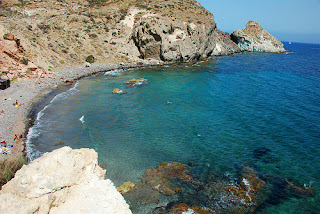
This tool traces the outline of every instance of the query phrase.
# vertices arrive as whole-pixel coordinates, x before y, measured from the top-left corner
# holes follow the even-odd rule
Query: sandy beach
[[[94,63],[89,67],[81,66],[68,68],[55,71],[52,77],[37,79],[21,79],[11,84],[9,88],[0,91],[0,110],[4,111],[0,115],[0,141],[6,141],[11,150],[11,154],[0,154],[0,159],[7,158],[9,159],[18,157],[24,154],[25,142],[25,138],[29,125],[32,120],[29,116],[30,112],[35,105],[40,102],[45,95],[62,85],[66,83],[66,80],[71,79],[75,80],[101,72],[104,72],[116,69],[123,69],[154,66],[158,66],[164,63],[156,60],[148,60],[135,63]],[[12,142],[15,135],[22,136],[24,137],[17,142]],[[15,106],[16,99],[22,106]]]

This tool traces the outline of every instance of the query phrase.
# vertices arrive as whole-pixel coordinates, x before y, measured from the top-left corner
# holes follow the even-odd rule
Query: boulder
[[[136,184],[132,182],[126,182],[124,183],[118,187],[117,188],[118,191],[122,194],[123,194],[129,191],[136,186]]]
[[[121,90],[123,89],[115,88],[114,88],[112,92],[114,94],[125,94],[128,92]]]
[[[129,80],[125,82],[127,85],[127,87],[139,86],[148,84],[148,80],[143,78],[135,79],[136,78]]]
[[[66,86],[67,85],[72,85],[74,83],[74,79],[72,78],[69,78],[65,79]]]
[[[11,41],[15,40],[15,36],[11,33],[6,33],[8,34],[4,34],[3,38],[6,40],[10,40]]]
[[[238,29],[231,33],[231,39],[238,45],[241,51],[258,52],[272,52],[277,53],[286,52],[286,51],[283,46],[285,46],[283,44],[269,33],[262,28],[260,24],[254,21],[249,21],[246,26],[243,30]]]
[[[45,154],[28,165],[23,166],[16,174],[14,178],[2,187],[0,194],[0,207],[1,213],[97,213],[131,213],[128,205],[109,179],[104,179],[106,171],[99,167],[97,160],[97,153],[91,149],[81,149],[73,150],[69,147],[64,147],[49,153]]]
[[[34,63],[30,62],[27,63],[27,68],[31,70],[32,71],[36,71],[38,68]]]
[[[164,162],[155,168],[151,168],[146,170],[146,171],[142,177],[142,181],[153,188],[154,189],[165,195],[173,195],[182,190],[183,189],[175,187],[174,183],[178,180],[185,182],[189,182],[192,183],[193,181],[192,177],[189,175],[189,171],[187,170],[186,165],[176,162]]]

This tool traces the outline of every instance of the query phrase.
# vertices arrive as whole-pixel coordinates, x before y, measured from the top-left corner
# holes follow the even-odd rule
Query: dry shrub
[[[27,164],[27,161],[25,157],[24,156],[20,156],[20,157],[14,160],[5,159],[1,160],[0,161],[0,188],[14,177],[17,170],[18,171],[23,165]]]

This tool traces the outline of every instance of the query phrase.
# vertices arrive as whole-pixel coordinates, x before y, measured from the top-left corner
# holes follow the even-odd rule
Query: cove
[[[320,76],[317,64],[318,51],[311,52],[316,46],[296,44],[290,54],[246,53],[217,58],[209,61],[165,67],[120,71],[95,76],[79,80],[73,88],[58,95],[40,112],[34,126],[29,131],[28,140],[35,156],[61,147],[60,142],[73,148],[93,148],[99,153],[99,160],[107,170],[107,175],[117,186],[127,181],[138,182],[147,169],[155,167],[163,162],[177,162],[189,165],[201,181],[205,180],[211,170],[223,176],[236,174],[239,166],[245,164],[255,169],[260,175],[294,179],[302,184],[311,185],[319,190],[319,170],[320,108]],[[313,197],[279,199],[280,203],[273,203],[277,198],[267,201],[262,210],[281,212],[289,210],[298,210],[302,212],[314,212],[318,208],[315,201],[320,198],[317,194]],[[148,78],[148,85],[126,88],[125,81],[134,78]],[[121,88],[129,93],[121,95],[111,93],[114,88]]]

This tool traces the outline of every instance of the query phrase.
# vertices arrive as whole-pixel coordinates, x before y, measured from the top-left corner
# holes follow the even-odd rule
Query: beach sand
[[[0,115],[0,142],[6,141],[9,146],[13,145],[13,147],[9,147],[11,150],[11,154],[0,154],[0,159],[6,158],[11,159],[24,155],[25,138],[20,139],[18,142],[13,142],[14,134],[25,136],[32,120],[29,116],[32,109],[35,105],[41,101],[44,96],[55,89],[60,85],[65,84],[66,80],[70,78],[76,80],[86,76],[92,75],[96,73],[108,71],[116,69],[122,69],[144,67],[163,65],[163,61],[151,60],[146,60],[136,63],[95,63],[88,67],[82,66],[63,69],[54,72],[52,77],[37,79],[21,79],[11,84],[11,86],[4,90],[0,90],[0,112],[3,111]],[[14,104],[16,100],[23,105],[16,107]]]

